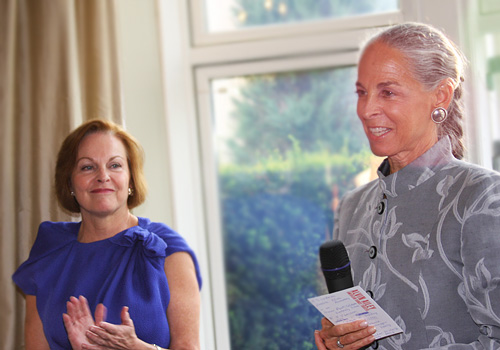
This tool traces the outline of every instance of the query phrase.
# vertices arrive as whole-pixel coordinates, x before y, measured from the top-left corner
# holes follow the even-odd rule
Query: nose
[[[376,97],[369,94],[361,98],[358,98],[357,109],[357,113],[360,119],[369,119],[376,116],[380,114],[381,108],[377,101]]]
[[[99,170],[98,174],[97,181],[103,183],[109,181],[110,179],[107,169],[104,167],[103,167]]]

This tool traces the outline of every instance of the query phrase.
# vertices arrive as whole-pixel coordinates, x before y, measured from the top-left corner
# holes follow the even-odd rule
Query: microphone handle
[[[341,278],[333,279],[325,279],[329,293],[333,293],[344,289],[350,288],[354,286],[351,274],[349,274],[346,276]]]

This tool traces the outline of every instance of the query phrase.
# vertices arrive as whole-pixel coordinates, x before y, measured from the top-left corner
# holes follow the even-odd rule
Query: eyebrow
[[[389,81],[387,82],[383,82],[378,84],[377,87],[378,89],[394,85],[398,86],[402,86],[397,82],[393,81]]]
[[[378,84],[377,83],[377,88],[380,89],[394,85],[397,86],[401,86],[398,82],[394,81],[388,81],[386,82],[382,82]],[[362,85],[359,81],[357,82],[356,83],[356,87],[363,87],[363,83]]]
[[[84,156],[85,157],[82,157],[76,160],[76,163],[81,162],[79,161],[84,160],[86,159],[91,161],[95,161],[94,160],[93,158]],[[108,161],[108,162],[116,159],[117,158],[124,159],[123,157],[119,155],[114,155],[116,156],[112,156]]]

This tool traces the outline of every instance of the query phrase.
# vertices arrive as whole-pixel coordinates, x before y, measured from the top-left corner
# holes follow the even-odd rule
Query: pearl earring
[[[128,190],[128,194],[129,196],[133,196],[133,189],[129,187]]]

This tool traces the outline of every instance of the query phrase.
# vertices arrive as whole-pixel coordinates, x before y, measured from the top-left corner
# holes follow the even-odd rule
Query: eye
[[[358,96],[359,97],[365,96],[366,95],[366,91],[361,89],[357,89],[355,92]]]
[[[119,163],[114,163],[110,165],[110,168],[115,169],[121,168],[123,166]]]
[[[381,92],[382,96],[387,97],[391,97],[395,94],[392,91],[388,90],[382,90]]]
[[[84,165],[80,167],[80,170],[83,171],[89,171],[93,169],[93,166],[91,165]]]

